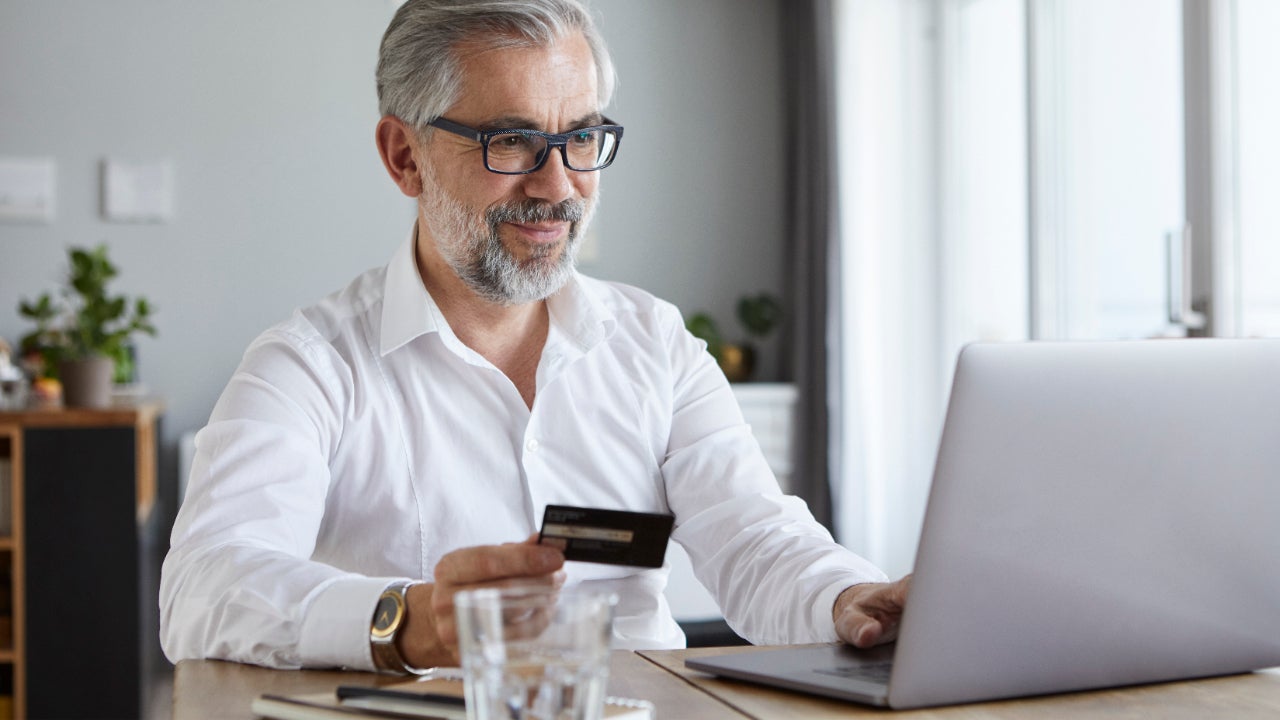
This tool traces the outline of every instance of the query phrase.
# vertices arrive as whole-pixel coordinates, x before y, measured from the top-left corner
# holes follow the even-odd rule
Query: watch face
[[[392,592],[386,592],[380,598],[376,606],[371,631],[374,637],[385,637],[391,634],[399,624],[403,609],[403,600],[399,594]]]

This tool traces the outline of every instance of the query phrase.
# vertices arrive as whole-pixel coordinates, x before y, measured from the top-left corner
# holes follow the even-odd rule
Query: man
[[[610,589],[620,596],[614,632],[617,647],[680,647],[685,642],[662,597],[667,570],[571,563],[532,536],[547,503],[675,514],[677,539],[736,630],[757,643],[844,639],[864,647],[892,637],[907,588],[834,543],[798,499],[781,495],[722,374],[670,305],[631,287],[588,279],[574,271],[575,246],[595,207],[600,171],[612,161],[623,130],[600,114],[612,94],[613,74],[606,48],[578,0],[411,0],[398,11],[384,37],[377,74],[382,117],[376,132],[377,147],[393,181],[420,205],[414,232],[387,266],[361,275],[349,287],[263,334],[252,344],[200,435],[188,490],[161,580],[162,640],[169,658],[214,657],[280,667],[335,666],[408,672],[459,660],[451,597],[459,589],[517,581]]]

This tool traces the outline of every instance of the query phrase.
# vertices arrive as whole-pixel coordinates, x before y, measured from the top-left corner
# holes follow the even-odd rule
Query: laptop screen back
[[[1268,340],[1179,340],[1158,341],[976,345],[964,349],[957,370],[889,692],[894,707],[932,705],[1230,673],[1280,664],[1280,341]]]

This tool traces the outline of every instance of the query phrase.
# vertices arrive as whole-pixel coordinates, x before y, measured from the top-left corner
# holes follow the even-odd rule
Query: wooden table
[[[979,718],[1159,718],[1172,720],[1215,717],[1248,718],[1280,718],[1280,668],[1250,674],[1203,680],[893,713],[894,720],[975,720]],[[766,649],[737,647],[612,653],[609,694],[647,699],[656,704],[658,720],[805,718],[819,720],[856,717],[885,717],[885,711],[712,677],[684,667],[684,658],[717,653]],[[312,671],[280,671],[216,661],[182,661],[175,671],[174,720],[213,718],[251,719],[250,701],[260,693],[291,694],[329,691],[341,683],[394,683],[401,679],[356,672]]]
[[[178,663],[175,671],[173,720],[199,720],[221,718],[247,719],[256,717],[250,710],[250,702],[259,694],[268,693],[288,695],[331,691],[340,684],[383,684],[403,682],[404,678],[360,672],[275,670],[220,661],[199,661],[185,660]],[[610,695],[645,699],[655,702],[660,720],[742,720],[740,713],[635,652],[619,650],[612,653],[608,691]]]

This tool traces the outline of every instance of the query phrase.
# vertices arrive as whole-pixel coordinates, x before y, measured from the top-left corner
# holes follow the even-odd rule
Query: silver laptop
[[[896,645],[866,652],[839,645],[799,647],[687,660],[686,665],[705,672],[881,706],[911,708],[1227,674],[1280,665],[1280,340],[1214,340],[969,345],[960,355],[918,551],[912,589]]]

